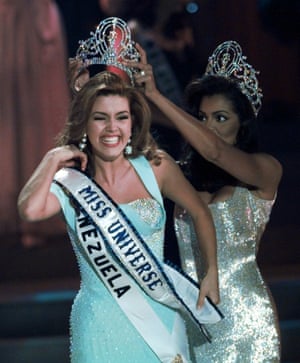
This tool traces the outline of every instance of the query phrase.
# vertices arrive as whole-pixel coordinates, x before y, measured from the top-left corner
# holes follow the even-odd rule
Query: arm
[[[178,107],[161,94],[156,87],[151,65],[147,64],[146,53],[139,47],[141,55],[141,62],[135,64],[136,67],[145,71],[145,76],[137,75],[136,80],[138,84],[144,84],[144,91],[149,100],[167,117],[174,126],[191,145],[206,159],[223,169],[243,183],[257,187],[257,192],[260,197],[266,199],[272,199],[275,194],[282,175],[282,169],[280,163],[270,155],[264,154],[251,154],[244,152],[233,146],[225,142],[209,129],[203,125],[194,117]]]
[[[202,306],[205,296],[209,296],[213,302],[218,303],[219,301],[218,278],[216,248],[216,237],[212,217],[209,209],[198,196],[196,191],[184,176],[180,169],[172,158],[167,154],[163,157],[160,166],[153,166],[154,171],[163,195],[182,207],[186,209],[192,218],[199,245],[206,261],[206,275],[201,284],[201,288],[197,306]]]
[[[50,192],[51,183],[56,172],[63,167],[70,167],[75,165],[75,159],[80,160],[82,169],[85,169],[87,161],[86,155],[80,151],[74,146],[63,146],[50,150],[44,157],[30,178],[21,191],[18,200],[18,209],[21,217],[28,221],[37,221],[46,219],[56,214],[60,211],[60,205],[58,200],[55,195]]]

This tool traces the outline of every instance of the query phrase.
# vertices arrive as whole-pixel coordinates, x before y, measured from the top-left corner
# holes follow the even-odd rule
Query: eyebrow
[[[213,114],[220,113],[220,112],[229,114],[233,111],[223,110],[222,109],[220,110],[213,111]],[[207,113],[201,110],[199,110],[198,113],[206,114]]]
[[[95,111],[90,114],[94,115],[98,114],[101,115],[109,115],[105,112],[97,111]],[[124,114],[129,115],[130,113],[129,111],[125,110],[124,111],[120,111],[115,114],[117,115]]]
[[[232,113],[230,112],[232,111],[224,110],[220,109],[222,110],[218,110],[212,113],[216,114],[214,113],[221,113],[219,112],[230,114],[228,113]]]

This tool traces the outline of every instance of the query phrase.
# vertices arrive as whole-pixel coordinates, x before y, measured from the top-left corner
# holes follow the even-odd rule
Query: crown
[[[246,62],[247,57],[243,56],[241,46],[235,41],[225,41],[216,48],[213,53],[208,59],[208,64],[205,73],[207,75],[215,75],[236,80],[241,91],[249,100],[256,116],[258,113],[262,105],[262,98],[263,96],[262,91],[258,84],[258,80],[256,76],[259,72],[254,69],[251,65]]]
[[[126,22],[120,18],[114,17],[110,17],[101,21],[94,32],[90,32],[91,37],[86,40],[79,40],[79,46],[76,53],[76,58],[81,59],[86,67],[97,64],[114,66],[119,68],[127,73],[132,83],[133,83],[133,75],[136,70],[124,65],[123,62],[128,61],[139,61],[140,55],[134,45],[134,43],[131,38],[131,32]]]

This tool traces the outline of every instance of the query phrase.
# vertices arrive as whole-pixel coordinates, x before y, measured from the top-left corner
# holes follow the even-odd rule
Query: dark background
[[[269,224],[263,236],[258,254],[258,261],[263,275],[271,290],[278,310],[282,342],[282,363],[300,363],[299,337],[300,333],[299,296],[300,278],[300,232],[299,213],[300,197],[299,193],[300,179],[300,49],[299,38],[300,0],[197,0],[194,5],[198,8],[195,13],[187,13],[183,8],[182,15],[194,31],[195,45],[186,61],[172,62],[172,56],[168,57],[180,82],[203,72],[208,57],[219,43],[231,39],[239,42],[250,63],[261,72],[259,78],[264,95],[262,108],[259,118],[260,144],[263,150],[272,154],[283,164],[283,176]],[[0,232],[0,355],[2,360],[9,363],[34,362],[69,362],[69,312],[79,284],[79,271],[71,246],[61,221],[53,219],[43,229],[43,224],[36,224],[32,230],[37,234],[37,241],[24,244],[25,226],[16,219],[15,223],[20,230],[4,233],[6,226],[2,220]],[[64,28],[69,58],[74,56],[80,39],[88,38],[89,34],[106,15],[100,8],[99,3],[105,0],[57,0]],[[151,18],[151,5],[157,0],[121,0],[125,6],[125,15],[129,18],[138,15],[146,22]],[[178,146],[176,133],[166,128],[156,128],[171,154],[176,153]],[[162,23],[175,9],[176,0],[158,0],[157,21]],[[178,255],[174,238],[168,229],[166,257],[178,263]],[[16,205],[11,205],[12,209],[16,215]],[[140,6],[150,7],[141,12]],[[181,21],[177,15],[175,25]],[[5,158],[5,149],[0,156]],[[16,137],[22,138],[20,131]]]
[[[279,159],[283,166],[283,177],[278,193],[278,197],[267,229],[263,237],[258,257],[263,272],[270,278],[276,274],[284,274],[290,271],[294,274],[300,274],[299,267],[300,246],[299,242],[300,230],[299,217],[300,151],[299,132],[300,128],[299,103],[300,90],[299,81],[300,64],[299,59],[299,1],[293,0],[286,1],[222,0],[199,1],[195,2],[199,10],[192,14],[186,12],[185,15],[193,29],[196,45],[194,50],[193,67],[201,74],[209,56],[216,46],[226,40],[233,39],[239,42],[250,63],[261,72],[259,78],[264,93],[263,106],[260,115],[260,139],[262,148]],[[22,246],[16,235],[2,236],[2,244],[0,258],[0,281],[4,283],[10,281],[25,281],[74,277],[78,276],[77,266],[68,239],[64,233],[59,235],[43,236],[43,243],[30,247]],[[56,0],[60,10],[65,32],[68,55],[71,57],[75,55],[79,40],[88,38],[89,34],[106,15],[101,11],[98,0]],[[159,18],[164,19],[171,13],[175,2],[171,0],[159,1]],[[168,259],[178,260],[177,252],[172,240],[169,239],[166,254]],[[167,138],[171,152],[177,149],[177,145],[172,143],[172,138]],[[164,130],[167,135],[172,135],[172,131]],[[179,74],[181,69],[174,69],[175,74]],[[189,64],[186,64],[184,70],[189,69]]]

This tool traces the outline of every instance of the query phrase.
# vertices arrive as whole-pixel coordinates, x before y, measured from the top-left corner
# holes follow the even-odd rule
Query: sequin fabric
[[[160,242],[163,241],[164,235],[164,231],[161,227],[161,212],[159,203],[155,199],[149,198],[143,198],[145,199],[140,199],[136,201],[129,203],[129,206],[134,209],[139,216],[142,221],[146,223],[151,227],[152,231],[151,238],[148,238],[148,244],[154,254],[161,260],[163,259],[163,244]]]
[[[71,363],[96,363],[100,362],[113,363],[121,363],[159,362],[159,360],[140,336],[114,301],[110,293],[100,281],[78,248],[76,244],[72,243],[78,260],[81,277],[81,287],[73,303],[70,322],[71,326]],[[154,253],[161,259],[163,248],[162,240],[163,232],[161,227],[162,217],[162,211],[161,207],[157,201],[141,199],[120,207],[131,214],[135,212],[139,218],[137,224],[145,224],[142,235],[146,243],[155,249]],[[167,327],[171,327],[175,315],[173,311],[162,305],[148,299],[149,303],[162,318]],[[143,210],[147,206],[147,213]],[[152,229],[153,234],[149,233]]]
[[[75,212],[68,198],[58,186],[54,184],[51,188],[52,192],[56,194],[60,201],[70,233],[71,240],[79,265],[81,280],[81,285],[72,305],[70,320],[70,363],[159,363],[160,361],[156,355],[130,322],[115,300],[84,257],[83,253],[76,242],[75,221]],[[166,217],[160,193],[152,169],[147,167],[144,161],[142,179],[153,198],[139,199],[127,204],[121,204],[120,207],[160,262],[163,261],[164,230]],[[178,329],[172,336],[178,344],[179,352],[188,350],[187,345],[186,333],[184,324],[179,328],[178,321],[182,321],[177,312],[151,299],[141,291],[147,301],[171,334],[175,325]],[[148,175],[150,169],[152,174]]]
[[[216,229],[220,292],[221,303],[219,307],[225,317],[221,322],[206,328],[212,335],[212,344],[200,341],[194,329],[189,326],[191,343],[194,348],[192,354],[194,362],[209,363],[270,363],[280,362],[280,345],[278,331],[278,324],[275,307],[272,302],[272,298],[257,266],[256,257],[259,241],[268,221],[274,202],[259,199],[246,189],[237,187],[232,197],[228,200],[210,205]],[[196,237],[190,216],[186,214],[175,217],[175,229],[178,240],[182,266],[193,279],[203,276],[201,256],[196,247]],[[195,260],[192,251],[196,251]]]
[[[144,341],[115,302],[108,291],[104,286],[89,265],[76,246],[74,246],[79,265],[81,276],[81,287],[79,292],[74,301],[71,314],[71,363],[92,363],[90,362],[122,363],[159,362],[159,360]],[[153,247],[157,256],[162,256],[163,248],[161,226],[158,230],[161,218],[161,207],[158,202],[142,199],[133,202],[128,205],[122,205],[121,207],[124,211],[130,209],[130,215],[134,211],[139,217],[139,223],[147,225],[142,232],[142,236],[150,247]],[[174,312],[164,306],[148,299],[151,305],[162,318],[166,325],[170,327],[174,317]],[[149,231],[149,226],[151,230],[155,224],[153,239]],[[148,210],[144,211],[146,205]]]

